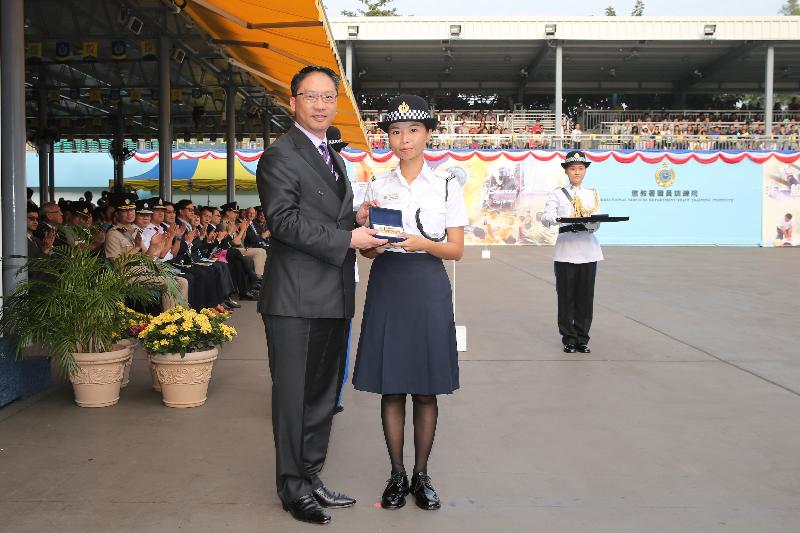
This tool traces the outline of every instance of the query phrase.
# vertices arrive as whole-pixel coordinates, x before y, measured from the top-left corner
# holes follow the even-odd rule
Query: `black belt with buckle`
[[[559,227],[559,234],[564,233],[572,232],[572,233],[584,231],[588,231],[587,227],[583,224],[572,224],[568,225]]]

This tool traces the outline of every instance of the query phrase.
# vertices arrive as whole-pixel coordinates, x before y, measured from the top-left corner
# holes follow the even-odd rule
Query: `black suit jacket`
[[[351,318],[354,313],[354,274],[355,252],[349,247],[352,231],[355,227],[352,190],[347,179],[344,163],[339,154],[331,149],[331,156],[345,187],[344,196],[340,197],[335,179],[325,164],[317,148],[298,128],[292,127],[289,131],[264,151],[257,168],[257,185],[261,202],[272,233],[270,248],[259,305],[259,312],[272,315],[311,318]]]

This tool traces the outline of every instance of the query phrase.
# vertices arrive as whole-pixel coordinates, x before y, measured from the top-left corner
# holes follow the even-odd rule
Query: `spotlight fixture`
[[[705,24],[703,30],[704,34],[706,37],[710,37],[714,35],[716,30],[716,24]]]
[[[703,77],[703,73],[702,72],[698,67],[694,67],[692,71],[692,76],[698,79],[702,78]]]
[[[461,32],[462,28],[461,25],[456,24],[452,24],[451,26],[450,24],[450,37],[452,38],[456,38],[460,37]]]
[[[529,73],[527,69],[523,67],[523,68],[520,69],[519,73],[522,78],[527,78],[529,75]]]
[[[357,74],[358,78],[361,78],[367,75],[368,73],[368,67],[364,66],[366,67],[362,67]]]
[[[452,66],[447,66],[442,69],[442,73],[445,75],[449,75],[452,72],[453,68]]]
[[[557,25],[555,24],[546,24],[545,27],[545,34],[547,37],[551,37],[555,36],[557,29]]]
[[[359,26],[349,26],[347,27],[348,35],[349,38],[357,38],[359,33]]]

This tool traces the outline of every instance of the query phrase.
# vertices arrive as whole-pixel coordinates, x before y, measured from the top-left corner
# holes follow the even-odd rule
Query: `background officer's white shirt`
[[[366,193],[366,200],[378,200],[381,208],[402,210],[403,232],[414,235],[421,235],[416,223],[416,211],[421,208],[425,213],[423,227],[430,236],[441,235],[448,228],[463,227],[469,224],[460,184],[454,179],[446,180],[447,173],[437,173],[425,163],[419,175],[410,184],[402,174],[399,165],[392,171],[377,177],[371,182]],[[387,251],[406,253],[402,249],[388,246]],[[446,191],[447,186],[447,201],[445,201]]]
[[[603,254],[599,243],[594,233],[599,227],[599,223],[586,224],[589,231],[572,232],[562,233],[558,235],[555,246],[554,261],[578,264],[594,262],[603,260]],[[555,218],[573,217],[574,209],[572,203],[560,188],[551,192],[546,203],[541,219],[543,224],[548,227],[556,225],[565,226],[570,224],[556,222]],[[577,188],[570,185],[565,188],[573,198],[579,196],[585,207],[591,210],[595,205],[595,189]]]
[[[148,225],[141,229],[142,244],[145,250],[149,249],[152,237],[157,233],[164,233],[163,229],[159,226],[154,225],[153,223],[149,223]],[[155,258],[158,260],[163,261],[167,261],[172,259],[172,254],[171,249],[163,259]]]

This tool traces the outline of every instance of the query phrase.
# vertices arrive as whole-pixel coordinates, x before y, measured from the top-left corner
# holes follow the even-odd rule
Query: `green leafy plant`
[[[137,335],[148,353],[180,353],[183,357],[188,352],[205,350],[221,345],[225,342],[231,341],[236,332],[234,328],[225,324],[229,317],[230,313],[222,313],[206,308],[198,312],[192,309],[179,306],[162,313],[154,318],[148,326]]]
[[[28,279],[20,283],[9,296],[4,298],[0,327],[3,335],[14,339],[18,356],[27,348],[34,344],[40,345],[46,355],[52,356],[64,373],[71,374],[79,368],[72,353],[109,351],[122,336],[124,315],[120,305],[147,305],[157,303],[163,290],[180,302],[181,298],[172,268],[144,254],[123,255],[109,261],[84,248],[59,246],[51,254],[32,258],[19,271],[27,273]]]

